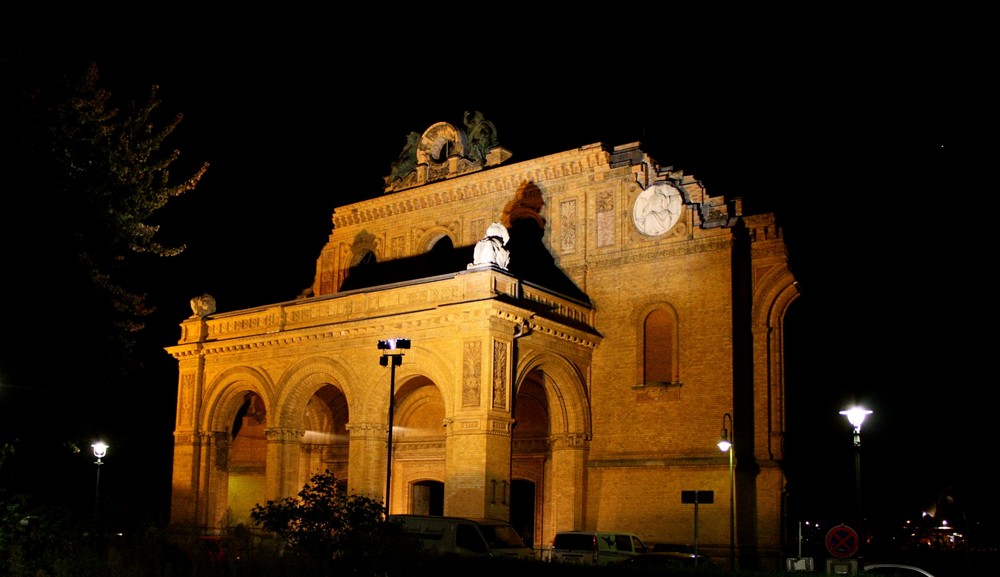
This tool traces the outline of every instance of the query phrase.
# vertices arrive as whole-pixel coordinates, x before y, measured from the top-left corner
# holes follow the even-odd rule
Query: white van
[[[401,524],[407,535],[420,541],[426,550],[441,554],[451,554],[467,556],[482,556],[531,558],[535,555],[510,524],[502,520],[403,514],[389,515],[389,520]]]
[[[612,531],[561,531],[556,534],[554,539],[550,557],[551,561],[582,563],[604,565],[621,561],[648,551],[647,547],[637,535],[628,532]]]

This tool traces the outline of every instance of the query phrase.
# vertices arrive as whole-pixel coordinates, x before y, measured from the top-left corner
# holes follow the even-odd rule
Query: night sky
[[[197,189],[171,202],[163,215],[163,238],[188,244],[188,251],[148,273],[149,290],[158,308],[142,344],[149,368],[130,399],[107,399],[96,414],[116,416],[101,484],[130,493],[136,478],[145,478],[139,506],[167,516],[177,365],[162,349],[175,343],[191,297],[208,292],[223,312],[293,299],[311,283],[334,207],[381,195],[383,181],[409,133],[443,120],[461,126],[463,111],[479,110],[496,125],[500,144],[514,153],[509,164],[598,142],[613,146],[639,140],[655,160],[702,180],[711,195],[743,198],[746,211],[774,211],[781,222],[802,295],[788,321],[787,462],[797,518],[838,522],[853,513],[854,473],[850,425],[838,412],[858,401],[874,411],[862,429],[864,495],[873,516],[893,517],[918,513],[944,494],[977,517],[1000,510],[984,469],[990,458],[993,385],[988,366],[995,239],[984,243],[991,222],[983,172],[983,92],[977,87],[975,37],[952,35],[948,18],[915,20],[905,33],[842,16],[841,26],[751,27],[739,34],[725,34],[699,20],[632,30],[656,19],[639,12],[615,35],[585,31],[558,33],[514,27],[515,18],[500,17],[485,35],[469,25],[434,37],[394,24],[368,30],[363,43],[345,22],[311,23],[309,13],[231,27],[221,36],[198,15],[182,18],[171,34],[134,27],[120,34],[8,34],[4,48],[51,66],[79,66],[94,60],[115,97],[141,99],[157,83],[164,112],[185,114],[171,144],[183,152],[175,172],[184,176],[205,161],[211,166]],[[34,22],[15,7],[0,28],[4,33]],[[25,342],[8,343],[0,357],[18,357]],[[93,472],[92,459],[80,466],[80,476]]]

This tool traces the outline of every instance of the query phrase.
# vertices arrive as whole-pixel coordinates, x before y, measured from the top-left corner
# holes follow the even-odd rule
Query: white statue
[[[190,304],[194,317],[203,317],[212,314],[216,311],[216,300],[209,294],[206,293],[200,296],[190,299]]]
[[[493,222],[487,229],[485,237],[477,243],[474,250],[473,262],[466,267],[470,269],[481,266],[497,266],[506,271],[510,256],[505,246],[509,240],[509,234],[504,224]]]

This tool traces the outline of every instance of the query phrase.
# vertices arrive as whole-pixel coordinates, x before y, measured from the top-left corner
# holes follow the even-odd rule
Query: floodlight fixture
[[[379,340],[378,343],[378,349],[384,350],[410,349],[411,343],[410,339],[406,338],[391,338],[393,339]]]

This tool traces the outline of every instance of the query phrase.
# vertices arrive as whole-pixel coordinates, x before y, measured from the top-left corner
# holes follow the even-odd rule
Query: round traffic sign
[[[859,538],[857,532],[849,526],[843,525],[839,525],[830,529],[826,536],[825,543],[827,551],[833,556],[839,558],[847,558],[852,556],[857,553],[859,546]]]

